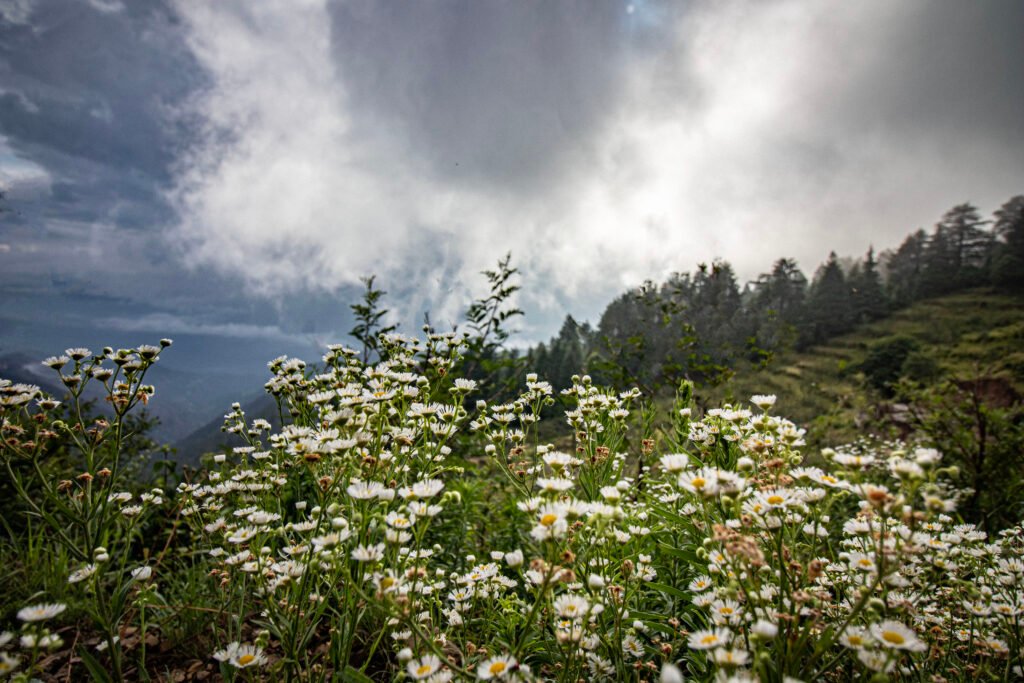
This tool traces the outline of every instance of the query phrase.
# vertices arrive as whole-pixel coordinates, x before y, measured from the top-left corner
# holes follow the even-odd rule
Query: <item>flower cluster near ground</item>
[[[753,396],[748,403],[698,411],[685,384],[671,405],[657,404],[637,391],[617,392],[581,376],[558,397],[543,379],[530,374],[517,397],[488,399],[483,383],[458,376],[464,339],[452,332],[416,339],[384,334],[373,363],[343,346],[331,345],[316,367],[288,357],[273,360],[266,388],[279,402],[281,425],[248,417],[237,403],[223,423],[236,445],[172,486],[144,484],[128,469],[129,414],[155,395],[145,375],[171,342],[120,350],[73,349],[45,361],[69,392],[64,404],[29,385],[0,381],[2,462],[26,521],[9,530],[10,556],[28,552],[46,576],[44,591],[1,615],[0,672],[17,680],[59,675],[116,680],[160,679],[180,656],[205,662],[226,680],[623,681],[1003,680],[1023,675],[1024,529],[1015,526],[991,536],[956,517],[959,496],[940,452],[910,444],[864,442],[810,453],[801,428],[774,413],[776,396]],[[538,428],[561,400],[572,439],[548,444]],[[83,407],[88,396],[101,395],[106,410],[93,416]]]

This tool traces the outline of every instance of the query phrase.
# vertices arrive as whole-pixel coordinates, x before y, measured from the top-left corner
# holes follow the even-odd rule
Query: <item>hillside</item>
[[[224,433],[221,428],[224,422],[223,413],[230,412],[231,401],[227,401],[218,415],[199,426],[186,436],[173,444],[175,451],[174,460],[180,464],[198,468],[203,455],[211,453],[222,452],[227,447],[241,446],[245,443],[236,435]],[[257,418],[269,419],[276,429],[280,426],[276,402],[269,394],[262,393],[251,396],[241,404],[249,422]]]
[[[882,341],[898,337],[910,338],[917,343],[916,357],[932,365],[936,376],[997,378],[1017,395],[1024,394],[1024,298],[987,289],[973,290],[919,302],[880,320],[860,326],[854,331],[800,353],[791,351],[778,354],[764,370],[741,369],[727,385],[703,392],[710,404],[722,400],[745,401],[753,393],[772,393],[778,395],[777,411],[808,428],[812,442],[836,443],[855,438],[869,427],[887,423],[886,416],[892,410],[889,402],[870,389],[860,368],[872,347]]]
[[[870,388],[860,368],[872,347],[882,341],[899,337],[911,338],[918,346],[915,355],[928,360],[938,376],[1002,378],[1016,395],[1024,395],[1024,298],[986,289],[978,289],[920,302],[803,352],[789,351],[776,355],[764,370],[743,366],[726,385],[698,390],[699,401],[708,406],[726,402],[745,403],[751,394],[770,393],[779,396],[776,411],[807,428],[812,444],[836,444],[855,439],[867,429],[875,430],[889,426],[892,404]],[[179,462],[196,466],[202,454],[222,450],[225,444],[240,445],[239,441],[221,432],[222,418],[219,414],[174,444]],[[242,403],[248,418],[264,417],[277,424],[275,402],[266,394],[257,394]],[[557,414],[543,422],[541,439],[560,443],[572,436]]]

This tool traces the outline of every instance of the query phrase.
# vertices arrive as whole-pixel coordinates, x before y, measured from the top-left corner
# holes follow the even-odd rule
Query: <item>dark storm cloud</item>
[[[22,3],[20,16],[5,15],[0,24],[0,139],[16,157],[36,170],[26,181],[15,173],[6,183],[12,211],[0,218],[0,241],[8,246],[0,284],[6,291],[30,290],[38,295],[29,307],[55,313],[68,298],[80,300],[78,325],[86,324],[89,317],[132,305],[202,308],[214,280],[181,279],[181,264],[170,255],[165,243],[166,231],[177,215],[165,196],[178,153],[189,144],[190,120],[181,111],[182,102],[204,83],[204,74],[188,50],[174,11],[163,2],[96,3],[43,1]],[[49,295],[51,306],[39,306]]]
[[[15,150],[34,160],[40,158],[55,175],[60,176],[60,158],[68,157],[116,168],[124,174],[140,173],[160,182],[167,182],[176,149],[184,144],[172,115],[173,108],[200,83],[200,71],[184,45],[173,14],[161,1],[141,0],[126,3],[122,11],[102,12],[88,3],[45,0],[34,4],[26,24],[0,23],[0,83],[4,92],[0,99],[0,131],[9,138]]]
[[[359,1],[331,6],[333,51],[360,122],[402,139],[431,172],[451,182],[483,183],[527,192],[556,182],[563,166],[587,162],[625,76],[631,46],[623,27],[629,19],[620,2],[504,3],[449,2],[397,4]]]
[[[848,97],[834,101],[837,109],[847,110],[862,128],[887,131],[888,136],[925,137],[939,145],[943,135],[982,137],[998,146],[1009,145],[1024,149],[1024,72],[1024,4],[1017,2],[962,2],[943,0],[926,4],[893,29],[880,29],[889,39],[886,44],[866,45],[864,49],[880,51],[874,62],[878,68],[858,74],[858,81],[850,85]]]
[[[413,330],[423,309],[454,321],[480,280],[478,272],[510,249],[527,276],[522,301],[539,336],[568,309],[591,318],[623,287],[716,257],[727,257],[749,278],[782,255],[795,256],[809,273],[830,249],[854,254],[895,245],[908,230],[934,222],[949,205],[971,199],[987,212],[1024,188],[1023,4],[1010,2],[503,2],[156,2],[17,2],[6,6],[0,26],[0,174],[20,212],[0,225],[0,287],[33,285],[67,293],[84,289],[144,299],[173,312],[196,311],[195,330],[233,324],[308,330],[344,328],[338,298],[350,294],[361,276],[376,272]]]

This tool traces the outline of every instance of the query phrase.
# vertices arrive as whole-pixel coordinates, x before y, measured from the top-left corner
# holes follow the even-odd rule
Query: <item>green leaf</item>
[[[83,647],[79,648],[79,655],[83,663],[89,671],[91,676],[94,681],[98,681],[104,683],[114,681],[111,677],[104,666]]]
[[[703,564],[694,550],[690,549],[678,548],[659,541],[658,546],[661,551],[667,554],[682,560],[690,564],[697,565]]]
[[[647,586],[664,594],[681,599],[686,600],[690,599],[690,594],[680,589],[670,585],[654,582],[648,582]]]
[[[346,665],[346,666],[341,675],[341,680],[346,683],[373,683],[373,679],[372,679],[351,665]]]
[[[680,526],[687,527],[692,527],[692,521],[666,508],[659,506],[650,506],[655,514],[662,518]]]

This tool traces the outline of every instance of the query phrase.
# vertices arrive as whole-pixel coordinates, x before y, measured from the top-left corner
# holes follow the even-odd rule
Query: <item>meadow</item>
[[[459,333],[428,333],[422,340],[391,333],[380,336],[374,358],[332,344],[316,366],[284,356],[271,362],[266,389],[277,401],[281,426],[247,417],[237,404],[225,417],[224,430],[236,443],[198,470],[176,474],[139,463],[141,423],[135,416],[155,394],[146,373],[170,348],[170,340],[130,349],[71,349],[45,361],[69,392],[61,401],[29,385],[0,381],[5,540],[0,671],[12,680],[374,680],[634,681],[1005,680],[1022,676],[1021,614],[1024,609],[1024,530],[1019,525],[990,532],[963,521],[956,510],[967,492],[957,482],[958,469],[937,450],[917,443],[868,440],[811,450],[801,427],[774,413],[776,395],[754,395],[747,401],[701,410],[687,381],[669,401],[601,386],[585,375],[560,392],[532,373],[511,397],[492,399],[480,382],[460,376],[468,340]],[[538,437],[541,420],[564,420],[571,436],[552,445]],[[103,410],[85,399],[99,394]]]

